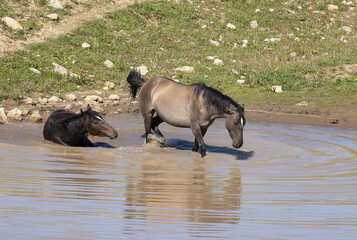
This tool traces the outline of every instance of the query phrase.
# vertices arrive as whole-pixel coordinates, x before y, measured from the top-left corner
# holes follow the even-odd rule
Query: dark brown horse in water
[[[64,110],[57,110],[52,113],[49,117],[44,126],[43,133],[45,139],[59,144],[73,146],[93,146],[93,143],[88,139],[87,135],[88,133],[95,136],[109,137],[111,139],[117,138],[118,134],[116,130],[106,122],[103,119],[97,112],[92,110],[88,104],[88,108],[85,112],[81,110],[81,114],[75,114],[71,112]]]
[[[158,128],[159,123],[165,122],[176,127],[191,128],[195,138],[194,141],[193,151],[198,151],[199,146],[202,157],[206,155],[206,146],[203,139],[208,127],[218,118],[226,118],[226,127],[232,140],[232,146],[239,149],[243,144],[243,128],[246,122],[244,115],[244,108],[229,97],[212,88],[202,84],[185,85],[163,77],[155,77],[146,82],[139,73],[133,70],[129,74],[126,81],[130,84],[132,97],[135,98],[138,89],[142,87],[139,97],[139,106],[144,120],[146,135],[146,142],[150,140],[151,129],[156,135],[163,136]]]

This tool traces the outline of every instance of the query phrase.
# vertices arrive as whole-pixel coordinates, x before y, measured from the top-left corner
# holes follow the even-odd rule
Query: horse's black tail
[[[138,89],[144,85],[147,82],[142,78],[140,73],[134,70],[132,70],[129,74],[127,78],[127,82],[129,83],[130,87],[131,95],[133,99],[135,99]]]

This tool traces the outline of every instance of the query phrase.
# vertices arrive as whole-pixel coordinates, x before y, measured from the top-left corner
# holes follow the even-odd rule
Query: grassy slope
[[[147,78],[157,75],[177,79],[184,83],[203,82],[251,106],[279,102],[290,106],[303,100],[311,102],[310,107],[329,107],[334,106],[352,108],[357,105],[357,75],[356,68],[351,72],[344,71],[344,66],[357,63],[357,43],[355,22],[356,10],[351,16],[347,6],[341,5],[336,0],[339,10],[333,12],[326,9],[330,1],[312,1],[297,1],[287,4],[282,1],[242,1],[224,1],[220,3],[213,1],[181,1],[180,5],[165,1],[158,1],[132,5],[127,8],[107,15],[105,19],[88,22],[72,33],[60,37],[56,40],[32,46],[28,51],[9,52],[7,56],[0,59],[0,98],[17,98],[38,93],[43,95],[58,94],[74,90],[81,84],[87,89],[101,89],[104,82],[108,80],[126,88],[125,80],[131,66],[146,65],[150,71]],[[52,71],[54,61],[81,75],[80,79],[60,76]],[[190,74],[175,72],[175,68],[186,65],[194,67],[196,73]],[[215,66],[212,61],[206,60],[206,56],[215,56],[224,61],[224,66]],[[270,92],[271,85],[282,85],[285,93],[279,94]],[[105,68],[103,62],[108,59],[115,63],[112,69]],[[260,28],[250,30],[249,23],[255,19],[258,23]],[[247,84],[241,86],[235,82],[243,75]],[[348,34],[339,28],[351,25],[352,33]],[[267,38],[281,38],[278,42],[271,43],[265,42]],[[29,71],[30,66],[39,70],[43,73],[38,75]],[[90,49],[80,48],[84,41],[91,45]],[[227,23],[233,23],[237,29],[227,29]],[[210,43],[210,39],[219,41],[219,47]],[[241,43],[244,39],[248,40],[247,47],[243,48]],[[295,53],[297,57],[292,57],[290,53]]]

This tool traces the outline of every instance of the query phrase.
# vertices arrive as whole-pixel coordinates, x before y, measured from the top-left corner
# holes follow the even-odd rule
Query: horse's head
[[[111,139],[115,139],[118,135],[117,131],[104,120],[97,112],[92,110],[90,106],[88,105],[87,109],[88,110],[84,111],[81,110],[81,114],[84,115],[84,126],[87,132],[94,136],[108,137]]]
[[[232,146],[235,148],[240,148],[243,144],[243,129],[246,122],[244,115],[244,105],[237,108],[231,105],[231,106],[226,109],[226,122],[225,124],[230,136],[232,140]]]

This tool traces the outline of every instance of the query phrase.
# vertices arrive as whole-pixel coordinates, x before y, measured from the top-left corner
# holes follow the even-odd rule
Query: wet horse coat
[[[112,139],[116,138],[118,135],[117,131],[106,122],[103,119],[99,114],[91,109],[88,104],[88,110],[83,113],[82,109],[80,114],[76,114],[62,109],[54,111],[49,117],[44,126],[43,133],[44,138],[51,141],[62,145],[77,146],[93,146],[93,143],[88,139],[87,134],[90,133],[91,135],[108,137]]]
[[[173,126],[185,128],[191,128],[195,137],[193,151],[197,151],[199,146],[202,156],[206,156],[206,147],[203,138],[209,126],[213,123],[216,118],[226,118],[226,126],[232,139],[232,143],[233,147],[238,148],[242,146],[243,142],[243,128],[245,124],[244,112],[244,108],[229,97],[212,88],[202,84],[185,85],[163,77],[155,77],[146,82],[137,71],[131,71],[128,76],[127,80],[130,85],[133,98],[135,98],[138,89],[141,87],[139,98],[139,105],[144,121],[147,142],[152,129],[156,135],[163,136],[157,126],[161,123],[165,122]]]

